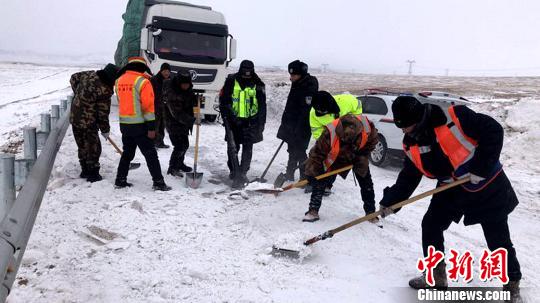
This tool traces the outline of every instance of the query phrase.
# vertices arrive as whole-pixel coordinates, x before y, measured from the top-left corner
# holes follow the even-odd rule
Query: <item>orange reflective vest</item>
[[[331,149],[323,163],[325,171],[328,171],[332,165],[338,157],[340,150],[340,139],[336,133],[336,128],[340,122],[339,118],[324,127],[329,131],[330,135]],[[361,135],[361,139],[359,145],[359,149],[363,148],[366,144],[370,133],[371,133],[371,129],[368,118],[359,114],[354,116],[361,122],[363,127]]]
[[[115,88],[115,92],[118,98],[119,108],[119,119],[121,124],[142,124],[148,121],[155,121],[154,108],[154,93],[150,80],[142,73],[132,71],[128,71],[116,80]]]
[[[476,146],[478,146],[477,141],[469,137],[464,133],[459,120],[455,114],[454,105],[446,109],[443,109],[447,118],[447,124],[437,127],[434,129],[437,141],[443,152],[449,160],[455,172],[463,165],[469,161],[474,155]],[[421,172],[426,176],[430,178],[436,178],[424,168],[421,158],[422,154],[427,153],[431,151],[431,146],[419,146],[417,145],[407,146],[404,143],[403,147],[406,154],[418,169]]]

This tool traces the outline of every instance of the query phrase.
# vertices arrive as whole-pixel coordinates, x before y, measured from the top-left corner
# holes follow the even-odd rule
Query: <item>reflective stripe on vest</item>
[[[132,106],[133,112],[132,114],[123,113],[119,115],[119,122],[123,124],[142,124],[146,121],[150,121],[155,119],[154,114],[152,113],[148,113],[143,115],[141,107],[141,102],[140,95],[142,86],[147,79],[143,76],[139,76],[134,80],[134,85],[132,91],[131,101],[133,102]],[[119,80],[117,80],[117,85],[115,85],[115,91],[118,97],[119,95],[117,89]],[[119,98],[118,102],[129,102],[126,100],[120,100]]]
[[[340,123],[340,119],[336,119],[325,127],[329,130],[330,137],[331,149],[323,163],[325,171],[328,171],[338,157],[340,150],[340,142],[339,138],[336,133],[336,129],[339,123]],[[368,118],[361,115],[355,116],[361,123],[363,127],[361,135],[361,140],[359,145],[359,149],[363,148],[366,145],[371,129]]]
[[[437,127],[434,129],[437,141],[443,152],[446,155],[455,171],[462,165],[469,161],[474,155],[476,146],[478,146],[477,142],[464,134],[459,120],[455,114],[454,106],[452,106],[447,109],[443,109],[447,118],[447,124]],[[419,170],[425,175],[430,178],[434,178],[433,175],[425,170],[421,158],[421,154],[426,153],[431,151],[431,147],[427,146],[417,146],[419,145],[407,146],[404,143],[403,147],[406,154]]]
[[[247,118],[255,116],[258,112],[258,101],[256,97],[256,86],[252,87],[246,87],[242,90],[237,80],[235,80],[232,97],[232,106],[233,112],[237,118]]]

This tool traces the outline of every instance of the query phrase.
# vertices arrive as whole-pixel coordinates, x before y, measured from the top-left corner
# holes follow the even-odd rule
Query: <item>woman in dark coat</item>
[[[193,87],[190,74],[179,74],[175,75],[171,80],[164,82],[163,97],[166,128],[170,136],[170,139],[174,147],[170,160],[167,174],[179,177],[183,177],[183,172],[191,172],[192,168],[184,164],[185,154],[189,146],[189,141],[188,137],[193,127],[195,121],[193,108],[196,104],[196,96],[193,91]]]

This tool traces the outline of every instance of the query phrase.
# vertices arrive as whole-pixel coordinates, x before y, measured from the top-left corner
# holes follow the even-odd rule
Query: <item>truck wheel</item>
[[[215,122],[217,118],[217,115],[204,115],[204,119],[209,122]]]
[[[390,160],[391,160],[388,154],[388,150],[387,145],[385,138],[381,135],[379,133],[378,137],[379,141],[376,145],[375,148],[370,154],[369,158],[373,165],[380,167],[384,167],[390,164]]]

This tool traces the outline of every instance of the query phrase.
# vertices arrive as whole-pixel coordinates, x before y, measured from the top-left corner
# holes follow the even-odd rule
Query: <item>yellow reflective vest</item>
[[[359,115],[362,114],[362,105],[360,101],[353,95],[349,94],[341,94],[339,95],[335,95],[333,96],[337,103],[340,110],[339,117],[349,114]],[[331,123],[335,120],[334,114],[329,114],[322,116],[317,116],[313,107],[310,112],[310,124],[312,135],[314,139],[318,139],[323,132],[325,126]]]

